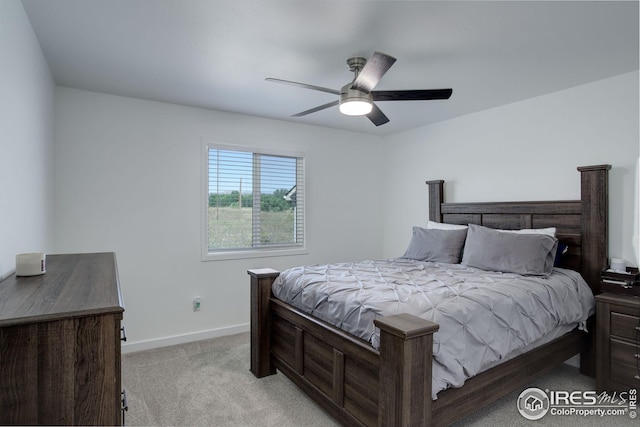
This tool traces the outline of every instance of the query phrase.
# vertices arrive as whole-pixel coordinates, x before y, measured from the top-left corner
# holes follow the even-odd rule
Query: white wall
[[[637,163],[639,155],[638,71],[604,80],[443,122],[392,136],[387,139],[385,159],[391,172],[385,180],[386,207],[384,221],[384,254],[389,257],[402,253],[409,242],[411,226],[425,224],[428,217],[428,205],[426,180],[445,179],[445,200],[450,202],[575,199],[580,198],[580,178],[577,166],[600,164],[612,164],[609,179],[610,222],[609,256],[624,258],[631,265],[638,265],[637,237],[638,233],[638,192]]]
[[[20,1],[16,0],[2,0],[0,4],[0,200],[0,279],[10,274],[15,268],[15,255],[22,252],[50,251],[53,219],[53,161],[54,83],[42,52]]]
[[[260,267],[283,268],[303,264],[380,257],[382,253],[382,201],[379,191],[382,185],[381,162],[382,139],[360,134],[226,113],[58,87],[56,94],[56,252],[114,251],[117,255],[121,284],[126,304],[125,321],[130,342],[138,342],[136,349],[144,348],[144,341],[237,326],[246,327],[249,321],[249,278],[245,270]],[[226,261],[201,262],[201,155],[203,138],[218,142],[306,152],[308,255]],[[194,296],[202,296],[202,310],[194,314],[191,304]]]

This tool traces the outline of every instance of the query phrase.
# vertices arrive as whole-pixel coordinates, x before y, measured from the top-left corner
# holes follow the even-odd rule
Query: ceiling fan
[[[341,113],[348,115],[366,115],[376,127],[386,123],[390,120],[376,105],[373,101],[401,101],[447,99],[452,95],[452,89],[397,90],[391,91],[374,91],[373,89],[379,82],[384,75],[395,62],[397,58],[375,51],[368,61],[362,57],[353,57],[346,60],[349,69],[355,74],[353,81],[345,85],[339,90],[274,78],[266,78],[265,81],[288,84],[295,86],[339,95],[339,99],[299,113],[292,115],[292,117],[301,117],[328,108],[338,105]]]

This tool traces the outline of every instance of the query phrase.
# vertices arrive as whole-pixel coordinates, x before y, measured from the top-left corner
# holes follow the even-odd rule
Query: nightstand
[[[637,339],[640,339],[640,298],[631,296],[603,293],[596,296],[596,367],[597,391],[623,391],[632,388],[640,389],[640,380],[635,376],[640,375],[637,368],[639,362],[640,354]]]

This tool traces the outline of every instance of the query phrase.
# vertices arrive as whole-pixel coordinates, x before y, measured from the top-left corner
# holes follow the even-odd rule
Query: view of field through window
[[[301,183],[301,159],[294,157],[277,156],[238,151],[209,148],[208,155],[208,204],[207,221],[208,247],[209,251],[248,249],[260,247],[302,245],[302,212],[298,190]]]

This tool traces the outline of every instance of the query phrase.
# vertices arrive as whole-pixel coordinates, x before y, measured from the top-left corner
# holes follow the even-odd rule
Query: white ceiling
[[[57,84],[76,88],[381,135],[390,134],[602,79],[638,69],[638,1],[585,1],[441,1],[215,0],[22,0]],[[290,115],[337,99],[335,95],[264,81],[265,77],[273,77],[338,89],[353,78],[344,61],[353,55],[368,57],[375,50],[397,57],[397,61],[381,81],[376,90],[454,88],[450,100],[377,103],[391,122],[376,128],[367,118],[342,116],[335,107],[298,119]]]

